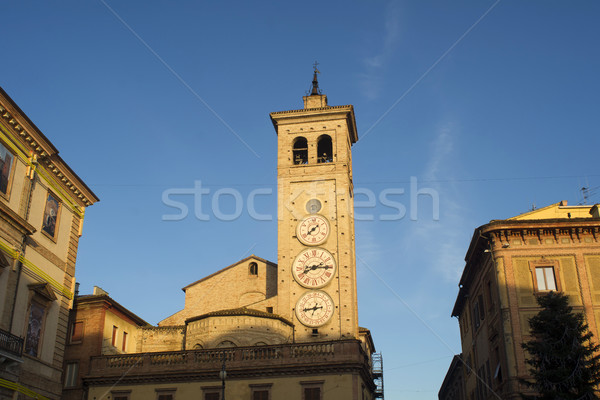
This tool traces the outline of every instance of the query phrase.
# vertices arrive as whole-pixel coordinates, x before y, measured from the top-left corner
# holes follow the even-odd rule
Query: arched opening
[[[202,350],[204,348],[200,343],[196,343],[193,347],[194,350]]]
[[[293,164],[295,165],[308,164],[308,150],[307,139],[303,137],[298,137],[295,141],[293,145]]]
[[[332,138],[328,135],[324,135],[319,137],[318,141],[317,150],[317,163],[328,163],[333,161],[332,142]]]
[[[231,341],[227,340],[221,342],[215,347],[220,348],[230,348],[237,347],[236,344]]]
[[[249,265],[249,274],[252,275],[258,275],[258,266],[256,262],[251,262]]]

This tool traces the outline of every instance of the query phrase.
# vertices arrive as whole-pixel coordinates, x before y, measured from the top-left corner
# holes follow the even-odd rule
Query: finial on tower
[[[310,91],[306,92],[306,96],[303,96],[304,105],[304,109],[314,109],[319,108],[328,107],[327,100],[327,96],[323,94],[319,88],[318,83],[318,79],[317,74],[321,73],[317,68],[318,62],[313,63],[314,72],[313,77],[312,86]]]
[[[314,72],[312,84],[311,96],[314,95],[319,95],[321,94],[321,90],[319,89],[318,82],[317,74],[321,72],[317,69],[318,63],[316,60],[314,64],[313,63]]]

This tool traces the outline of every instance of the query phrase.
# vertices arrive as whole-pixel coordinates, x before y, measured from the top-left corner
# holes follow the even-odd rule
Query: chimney
[[[600,218],[600,215],[599,204],[594,204],[596,205],[592,206],[589,213],[592,215],[592,218]]]
[[[93,291],[93,295],[104,295],[108,296],[108,292],[107,292],[101,288],[97,286],[94,286]]]

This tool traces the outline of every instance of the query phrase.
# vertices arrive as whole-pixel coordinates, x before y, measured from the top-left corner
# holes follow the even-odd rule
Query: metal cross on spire
[[[321,92],[318,85],[318,80],[317,75],[321,72],[317,69],[318,63],[316,60],[314,64],[313,63],[314,73],[313,77],[311,95],[319,95],[322,93]]]

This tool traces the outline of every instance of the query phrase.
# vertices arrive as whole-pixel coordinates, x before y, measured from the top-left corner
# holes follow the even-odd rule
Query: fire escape
[[[376,387],[375,390],[375,398],[384,399],[384,390],[383,367],[383,359],[381,353],[372,353],[372,370],[373,380]]]

